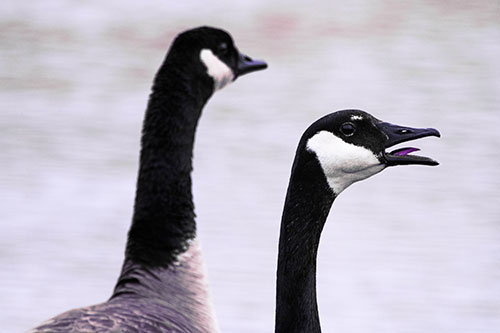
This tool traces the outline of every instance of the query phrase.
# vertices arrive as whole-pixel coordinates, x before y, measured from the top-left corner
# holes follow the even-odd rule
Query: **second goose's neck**
[[[276,321],[275,332],[305,332],[312,333],[321,331],[318,314],[316,294],[316,263],[317,253],[321,232],[334,199],[333,193],[324,180],[316,182],[307,180],[300,180],[299,176],[292,174],[286,198],[282,219],[280,235],[277,276]]]
[[[141,146],[140,162],[132,226],[129,232],[126,254],[126,260],[152,267],[166,267],[175,262],[177,255],[185,251],[190,240],[195,237],[196,230],[191,185],[192,156],[196,127],[203,107],[210,96],[210,92],[203,88],[203,82],[191,80],[173,66],[164,65],[157,75],[150,98],[144,119]]]

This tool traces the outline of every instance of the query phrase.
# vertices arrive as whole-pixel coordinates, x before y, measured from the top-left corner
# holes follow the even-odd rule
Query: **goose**
[[[406,147],[387,152],[386,149],[399,143],[429,136],[440,136],[439,132],[432,128],[413,128],[395,125],[381,121],[361,110],[342,110],[327,115],[313,123],[304,133],[299,142],[292,168],[282,216],[279,239],[275,319],[275,332],[280,333],[304,332],[309,333],[321,332],[316,295],[316,275],[317,253],[321,233],[334,200],[342,191],[355,182],[360,181],[378,173],[389,166],[418,164],[434,166],[439,163],[430,158],[410,154],[420,149],[413,147]]]
[[[174,39],[163,63],[155,76],[143,123],[139,168],[133,216],[128,236],[122,270],[110,299],[104,303],[68,311],[45,322],[31,332],[213,332],[219,330],[212,312],[199,246],[196,237],[196,227],[191,185],[192,157],[195,133],[202,109],[214,92],[221,89],[242,75],[267,68],[265,61],[254,60],[238,51],[231,36],[226,32],[216,28],[204,26],[185,31]]]

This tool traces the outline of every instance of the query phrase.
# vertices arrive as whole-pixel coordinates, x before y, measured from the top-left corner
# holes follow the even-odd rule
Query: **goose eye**
[[[222,56],[226,55],[228,51],[228,47],[227,43],[224,42],[220,44],[219,45],[217,48],[217,54],[221,56]]]
[[[340,129],[341,133],[345,135],[346,136],[351,136],[355,133],[356,129],[356,127],[353,123],[349,122],[345,122],[347,123],[342,124]]]

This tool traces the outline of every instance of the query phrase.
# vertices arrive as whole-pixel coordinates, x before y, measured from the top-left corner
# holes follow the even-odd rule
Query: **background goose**
[[[390,166],[414,164],[437,165],[437,162],[429,158],[410,154],[420,149],[412,147],[406,147],[387,152],[386,149],[399,143],[429,136],[441,136],[437,130],[430,128],[421,129],[405,127],[383,122],[365,112],[357,110],[345,110],[330,114],[314,122],[305,132],[299,142],[292,169],[282,217],[279,245],[277,277],[276,320],[276,332],[283,333],[303,332],[304,333],[321,332],[316,296],[316,259],[321,233],[333,202],[340,193],[353,183],[367,178]]]
[[[237,50],[230,35],[224,31],[209,27],[201,27],[181,33],[174,41],[154,81],[143,125],[139,171],[133,219],[128,238],[122,271],[110,300],[101,304],[69,311],[49,320],[33,330],[37,332],[78,332],[85,331],[110,332],[212,332],[218,329],[212,312],[200,253],[196,238],[196,228],[191,188],[192,154],[196,129],[202,108],[214,91],[222,88],[240,76],[267,67],[263,61],[254,61]]]

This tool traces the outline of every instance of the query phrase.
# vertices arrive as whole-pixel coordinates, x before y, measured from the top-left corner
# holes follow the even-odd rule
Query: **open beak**
[[[380,122],[375,125],[386,135],[387,139],[385,144],[385,148],[388,148],[400,143],[418,139],[429,136],[441,137],[439,131],[433,128],[413,128],[396,125],[385,122]],[[404,147],[388,152],[384,152],[383,156],[386,166],[406,165],[415,164],[435,166],[439,164],[438,162],[428,157],[413,155],[410,153],[421,150],[414,147]]]
[[[237,67],[237,71],[235,79],[240,76],[249,73],[267,68],[267,63],[263,61],[259,60],[254,60],[251,58],[242,53],[240,53],[238,59]]]

